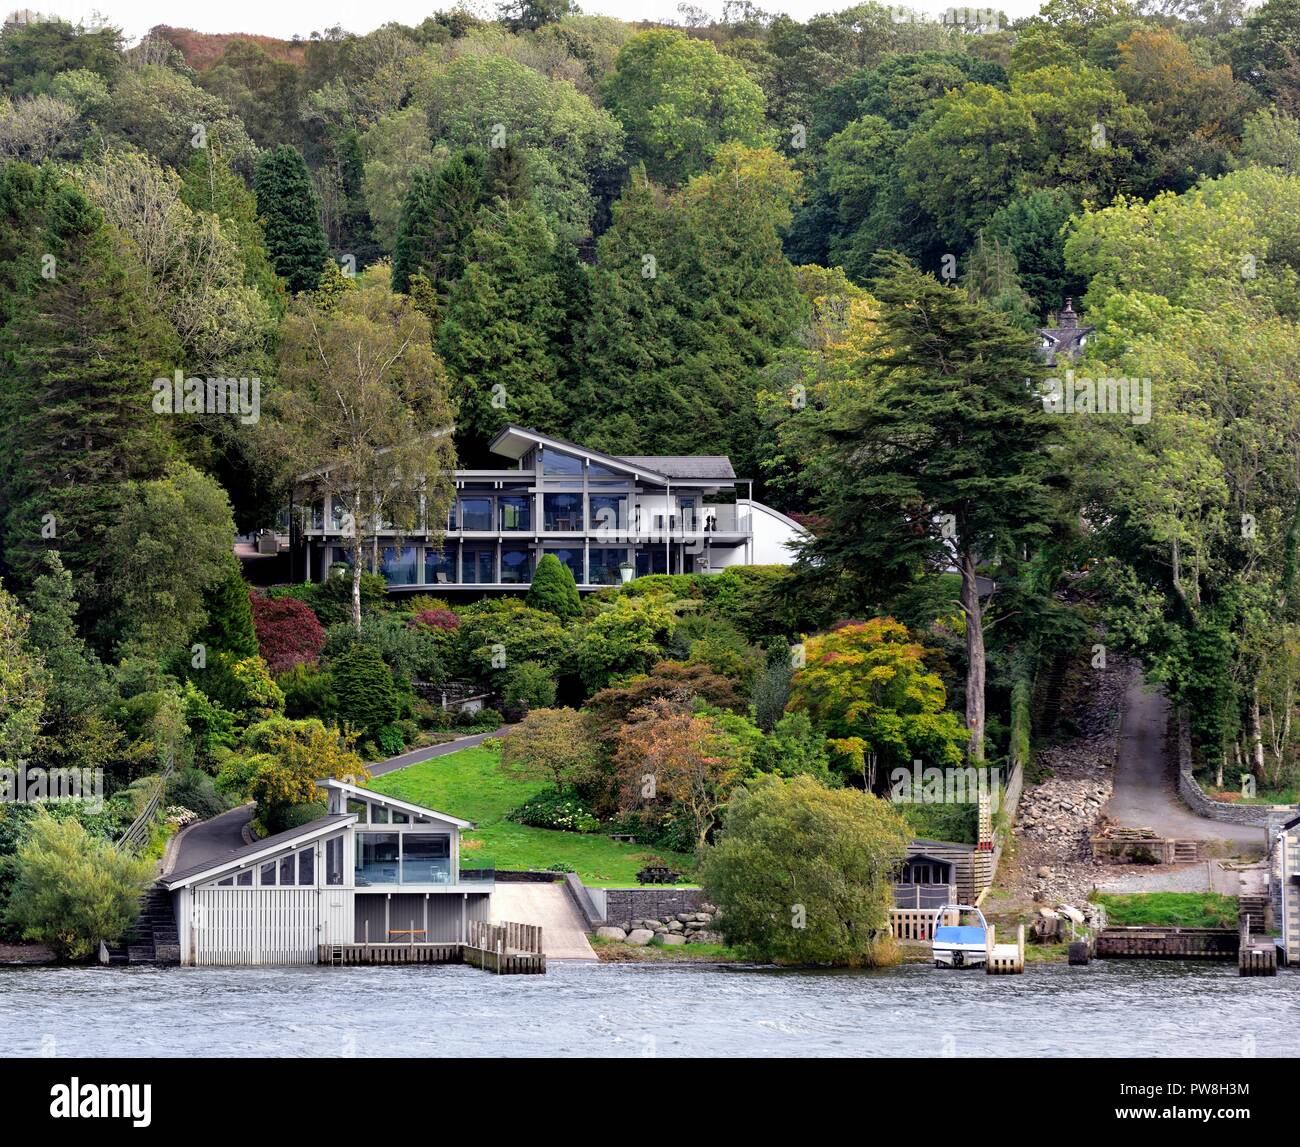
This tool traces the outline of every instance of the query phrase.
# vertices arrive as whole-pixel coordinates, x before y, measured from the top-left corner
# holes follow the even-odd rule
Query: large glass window
[[[357,832],[356,840],[355,882],[358,886],[372,884],[395,884],[399,882],[399,833]]]
[[[580,458],[548,448],[543,448],[543,474],[550,476],[566,476],[581,477],[583,470],[583,462]]]
[[[333,546],[332,552],[331,564],[344,566],[350,569],[351,565],[351,551],[342,546]]]
[[[652,574],[660,574],[667,573],[667,557],[662,547],[651,550],[638,550],[635,558],[636,575],[640,577]]]
[[[531,529],[531,496],[502,495],[498,498],[499,516],[499,528],[503,531],[526,531]]]
[[[548,548],[544,552],[554,555],[572,571],[575,581],[579,583],[584,583],[583,558],[583,552],[581,548]]]
[[[443,583],[453,583],[457,581],[456,566],[456,556],[454,551],[441,551],[428,546],[425,551],[425,581],[430,584]]]
[[[292,853],[280,858],[279,865],[279,885],[284,886],[293,886],[295,882],[295,857]]]
[[[314,530],[323,530],[324,526],[324,500],[318,500],[312,503],[310,517],[311,524],[310,528]]]
[[[298,886],[310,886],[315,884],[315,853],[314,848],[307,848],[298,853]]]
[[[245,887],[249,887],[253,885],[254,875],[253,869],[248,868],[240,871],[236,874],[235,882],[236,886]]]
[[[412,546],[405,547],[382,547],[380,551],[380,562],[379,571],[389,585],[413,585],[418,583],[417,547]]]
[[[584,527],[582,501],[582,495],[578,493],[544,493],[544,526],[546,531],[581,531]]]
[[[460,529],[471,531],[493,531],[493,516],[492,497],[474,497],[461,497],[460,502]]]
[[[627,551],[623,548],[592,548],[589,552],[589,580],[591,584],[604,585],[616,585],[622,581],[620,565],[626,559]]]
[[[402,882],[410,884],[423,883],[438,884],[451,883],[450,838],[446,834],[406,833],[402,835]]]
[[[512,584],[526,584],[531,582],[532,574],[532,551],[525,547],[503,547],[501,561],[501,583]]]
[[[594,495],[589,498],[592,530],[596,535],[625,533],[628,526],[628,499],[626,495]]]
[[[474,549],[466,547],[462,554],[462,581],[469,584],[489,584],[496,582],[495,565],[495,551],[491,549]]]
[[[589,480],[621,480],[625,481],[629,478],[627,474],[621,474],[598,464],[594,462],[589,462],[588,467],[588,474]]]
[[[276,870],[277,866],[275,860],[261,864],[259,884],[264,887],[269,886],[274,886],[276,883]]]

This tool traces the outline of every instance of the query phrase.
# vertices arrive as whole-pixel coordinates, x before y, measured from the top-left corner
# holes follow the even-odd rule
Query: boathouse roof
[[[326,816],[289,830],[275,834],[236,849],[232,849],[208,861],[169,873],[159,878],[158,883],[167,890],[174,890],[206,879],[227,869],[239,867],[263,855],[268,855],[309,842],[356,820],[355,813],[339,813]]]

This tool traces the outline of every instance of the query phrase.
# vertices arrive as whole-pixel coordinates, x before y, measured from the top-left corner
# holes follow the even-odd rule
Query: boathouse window
[[[261,864],[259,884],[262,886],[274,886],[276,883],[276,862],[273,861]]]
[[[325,849],[326,883],[331,886],[341,886],[344,882],[344,874],[343,870],[344,856],[343,837],[337,836],[326,841]]]
[[[367,816],[368,806],[366,802],[353,799],[349,799],[347,803],[347,811],[357,815],[359,824],[363,824],[367,823]]]
[[[236,885],[242,887],[249,887],[253,885],[254,872],[250,867],[237,873],[235,880]]]
[[[357,884],[394,884],[399,882],[399,834],[366,832],[356,834],[356,855],[355,872]]]
[[[233,877],[228,877],[223,879],[222,879],[217,882],[219,887],[233,886],[234,882]]]
[[[393,810],[391,813],[391,823],[396,824],[406,824],[410,823],[410,819],[409,815],[401,811]]]
[[[279,865],[279,884],[283,886],[293,886],[295,883],[295,859],[293,853],[280,858]]]
[[[315,855],[313,848],[308,848],[298,853],[298,885],[303,886],[309,886],[315,883],[314,865]]]
[[[442,884],[451,882],[450,853],[450,839],[448,835],[434,834],[411,834],[402,835],[402,864],[401,883],[423,883]]]

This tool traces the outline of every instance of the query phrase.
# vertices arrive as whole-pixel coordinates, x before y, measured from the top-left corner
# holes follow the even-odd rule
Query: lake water
[[[915,965],[870,972],[818,972],[688,966],[553,963],[545,976],[497,977],[465,966],[235,969],[0,968],[0,1055],[119,1056],[785,1056],[1300,1056],[1300,977],[1293,970],[1272,978],[1239,978],[1234,964],[1099,961],[1087,967],[1031,967],[1023,976],[999,977]]]

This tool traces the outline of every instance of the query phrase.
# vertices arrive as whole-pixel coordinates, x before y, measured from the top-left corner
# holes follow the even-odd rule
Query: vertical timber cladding
[[[318,928],[317,891],[310,888],[295,889],[199,888],[194,891],[190,922],[194,964],[201,965],[313,964],[317,960]]]

